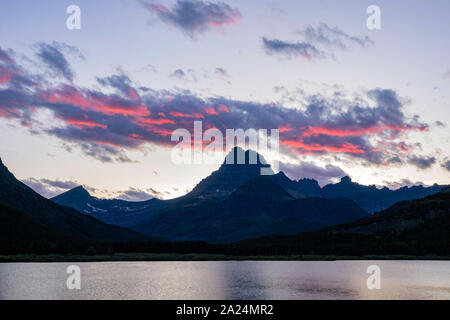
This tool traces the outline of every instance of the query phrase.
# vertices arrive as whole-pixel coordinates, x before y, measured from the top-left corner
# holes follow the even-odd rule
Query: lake
[[[0,263],[0,299],[190,299],[355,299],[450,299],[450,261],[253,261],[213,261],[209,262],[104,262],[82,263]],[[81,272],[81,290],[67,290],[66,280],[69,276],[66,271],[69,265],[79,265]],[[366,282],[369,276],[366,272],[369,265],[379,265],[381,273],[381,289],[368,290]]]

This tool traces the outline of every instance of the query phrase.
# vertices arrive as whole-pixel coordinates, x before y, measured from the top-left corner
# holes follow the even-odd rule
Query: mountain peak
[[[75,192],[77,193],[90,195],[88,191],[81,185],[80,185],[68,191],[70,192],[73,191],[71,192]]]
[[[229,152],[219,169],[201,181],[190,193],[191,196],[214,197],[224,198],[244,183],[256,177],[261,175],[261,168],[267,168],[270,170],[271,167],[260,154],[252,150],[248,150],[244,151],[241,147],[234,147]]]
[[[225,158],[223,164],[230,165],[257,165],[261,167],[271,167],[267,163],[262,155],[257,152],[250,149],[245,150],[238,146],[232,148]]]
[[[345,177],[342,177],[340,181],[341,183],[345,183],[349,184],[352,183],[352,179],[348,176],[343,176]]]
[[[283,178],[288,178],[284,172],[282,171],[280,171],[275,175],[280,177]]]
[[[81,185],[80,185],[53,198],[52,200],[57,199],[62,200],[60,199],[70,198],[76,198],[83,201],[87,199],[91,198],[91,196],[87,190]]]
[[[1,157],[0,159],[0,170],[5,170],[6,169],[7,171],[7,167],[3,164]]]
[[[8,180],[14,180],[15,178],[14,176],[9,170],[3,163],[0,157],[0,175],[1,179]]]
[[[297,181],[297,182],[304,185],[309,185],[318,186],[320,188],[318,181],[312,178],[302,178]]]

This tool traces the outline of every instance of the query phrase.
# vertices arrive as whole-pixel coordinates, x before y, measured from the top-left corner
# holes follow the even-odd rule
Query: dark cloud
[[[102,85],[106,87],[109,86],[117,90],[121,94],[130,99],[138,99],[138,92],[131,85],[131,81],[128,76],[123,74],[118,74],[120,75],[112,75],[108,77],[102,78],[97,78],[97,82]]]
[[[71,189],[77,187],[79,184],[77,182],[71,181],[49,180],[51,179],[41,179],[40,181],[45,184],[52,187],[62,189]]]
[[[25,184],[41,195],[47,198],[51,198],[73,188],[77,187],[79,184],[73,181],[65,181],[45,179],[28,178],[21,181]]]
[[[170,77],[174,79],[181,80],[188,82],[197,82],[198,76],[196,72],[194,70],[190,69],[189,69],[185,71],[182,69],[176,69],[171,75],[170,73]]]
[[[26,94],[15,90],[23,90],[28,87],[32,87],[41,84],[45,83],[45,79],[39,76],[34,75],[28,72],[18,65],[13,57],[14,53],[11,49],[7,50],[3,50],[0,46],[0,86],[7,84],[8,88],[5,90],[6,94],[10,94],[14,95],[19,94],[18,99],[25,99]]]
[[[339,28],[338,27],[330,28],[326,23],[321,23],[315,27],[311,25],[306,26],[304,29],[299,32],[299,34],[303,35],[308,43],[315,43],[324,45],[329,47],[343,50],[347,49],[351,46],[355,46],[366,47],[375,43],[367,36],[363,37],[353,36],[348,34]]]
[[[280,170],[284,172],[288,176],[292,179],[298,180],[304,178],[313,178],[318,181],[321,186],[331,183],[334,183],[338,179],[348,175],[346,172],[340,168],[329,164],[324,167],[321,167],[309,162],[303,162],[297,165],[293,164],[280,163]]]
[[[56,83],[52,81],[42,81],[46,85],[36,86],[34,81],[37,77],[28,73],[12,61],[0,63],[7,70],[20,69],[23,80],[19,83],[8,77],[0,88],[0,117],[16,119],[29,126],[36,132],[56,136],[64,142],[67,151],[78,149],[85,155],[103,162],[132,162],[126,155],[126,150],[139,150],[149,144],[172,146],[171,135],[175,129],[184,128],[192,131],[194,120],[202,120],[204,130],[215,127],[224,132],[228,128],[280,129],[281,152],[293,156],[301,155],[320,156],[335,154],[343,154],[349,158],[379,165],[398,164],[409,161],[408,155],[421,147],[407,144],[408,133],[413,131],[420,132],[426,131],[430,128],[417,117],[409,118],[403,113],[404,103],[395,91],[387,89],[376,89],[358,93],[350,98],[338,93],[330,97],[318,94],[304,97],[304,102],[296,109],[280,105],[234,100],[222,97],[204,98],[186,91],[175,91],[159,90],[135,85],[127,75],[119,74],[97,79],[100,88],[94,89],[80,87],[73,84]],[[57,121],[44,126],[33,122],[34,113],[42,109],[50,111]]]
[[[415,166],[420,169],[427,169],[431,167],[435,162],[436,164],[436,158],[431,156],[429,157],[412,155],[408,157],[408,163]]]
[[[107,163],[117,162],[126,163],[130,163],[134,162],[121,150],[112,146],[107,145],[103,145],[92,143],[81,143],[79,146],[81,150],[85,155],[96,159],[102,162]]]
[[[212,28],[235,23],[242,18],[241,14],[239,10],[231,7],[227,4],[223,2],[215,2],[217,3],[191,0],[177,0],[176,4],[170,9],[160,4],[151,3],[143,0],[140,0],[141,4],[148,10],[155,14],[164,22],[173,25],[188,35],[192,37],[197,34],[208,31]]]
[[[278,54],[279,55],[283,55],[289,57],[301,57],[310,60],[314,58],[319,58],[324,56],[324,53],[317,49],[314,45],[304,42],[288,42],[277,39],[270,40],[265,37],[262,38],[264,48],[267,54],[272,55]]]
[[[127,93],[127,91],[130,87],[131,81],[128,76],[121,74],[117,75],[112,75],[108,77],[101,78],[97,78],[97,80],[101,85],[106,86],[110,86],[117,89],[121,92],[123,93]]]
[[[36,45],[37,49],[38,49],[37,56],[44,62],[54,75],[62,77],[72,82],[74,78],[74,72],[71,67],[63,52],[62,52],[65,48],[73,52],[77,52],[75,48],[62,43],[54,42],[50,44],[41,42]]]
[[[448,171],[450,171],[450,160],[446,161],[444,163],[443,162],[441,166]]]
[[[435,125],[439,127],[445,128],[446,126],[443,122],[439,121],[437,121],[436,120]]]
[[[182,69],[178,69],[174,71],[171,75],[171,77],[173,77],[179,79],[183,79],[186,75],[186,74]]]
[[[303,38],[296,41],[286,41],[278,39],[269,40],[265,37],[262,38],[264,48],[267,54],[272,55],[278,54],[289,58],[302,57],[308,60],[323,58],[334,57],[334,50],[346,50],[356,46],[365,48],[375,43],[368,37],[361,37],[349,35],[338,27],[333,28],[324,23],[321,23],[316,27],[309,25],[302,30],[296,33]]]
[[[12,58],[11,57],[12,53],[10,49],[9,52],[5,51],[0,47],[0,62],[2,62],[6,64],[13,64],[14,62]]]
[[[402,164],[404,163],[402,159],[398,156],[395,156],[393,157],[389,159],[388,158],[388,163],[391,164]]]

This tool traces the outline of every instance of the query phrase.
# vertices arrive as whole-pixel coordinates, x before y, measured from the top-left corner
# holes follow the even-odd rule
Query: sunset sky
[[[43,1],[0,1],[0,156],[3,162],[17,177],[45,196],[50,197],[78,185],[85,185],[93,195],[101,197],[118,197],[129,200],[142,200],[150,197],[171,198],[184,194],[220,165],[176,165],[171,160],[171,132],[179,127],[193,131],[193,120],[202,120],[204,128],[233,129],[280,129],[280,167],[290,178],[315,177],[321,185],[337,181],[345,175],[362,184],[394,187],[419,183],[428,184],[450,184],[450,103],[450,2],[446,0],[424,1],[299,0],[285,1],[177,1],[99,0]],[[81,8],[81,30],[70,30],[66,27],[67,7],[73,3]],[[381,30],[369,30],[366,25],[368,5],[377,4],[381,10]]]

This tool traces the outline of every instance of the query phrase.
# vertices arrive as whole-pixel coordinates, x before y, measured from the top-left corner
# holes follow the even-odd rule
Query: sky
[[[449,94],[450,90],[450,18],[450,1],[423,1],[299,0],[285,1],[104,0],[88,1],[21,0],[0,2],[0,156],[4,164],[21,180],[48,198],[78,185],[84,185],[94,196],[142,201],[151,197],[174,198],[189,191],[202,179],[218,168],[220,164],[175,164],[171,156],[175,143],[171,141],[171,132],[181,128],[193,132],[193,121],[202,121],[203,129],[216,128],[225,134],[225,129],[280,129],[280,152],[274,159],[267,155],[268,161],[277,161],[281,170],[293,179],[316,178],[321,185],[337,182],[345,174],[361,184],[398,188],[407,184],[450,184]],[[67,28],[67,9],[71,4],[80,7],[81,29]],[[380,29],[368,29],[366,8],[375,4],[380,8]]]

